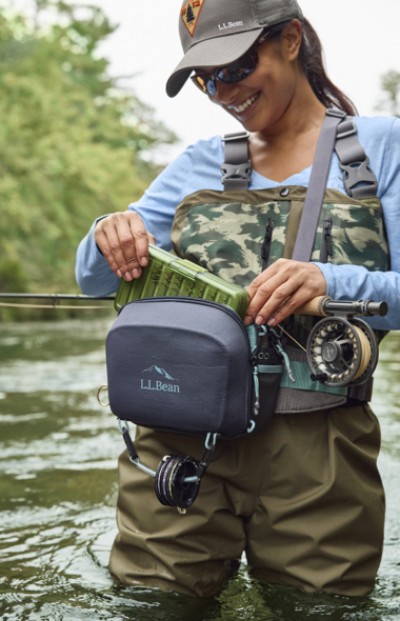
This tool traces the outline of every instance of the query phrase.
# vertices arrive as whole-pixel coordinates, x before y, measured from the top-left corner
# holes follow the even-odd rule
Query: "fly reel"
[[[337,316],[323,318],[315,325],[310,334],[307,343],[307,359],[312,372],[312,378],[330,386],[345,386],[349,384],[362,384],[370,378],[376,367],[378,360],[378,343],[374,332],[366,322],[360,319],[349,319]]]

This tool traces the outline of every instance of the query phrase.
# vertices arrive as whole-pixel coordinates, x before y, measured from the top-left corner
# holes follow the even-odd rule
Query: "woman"
[[[311,261],[291,259],[301,210],[320,133],[329,107],[354,116],[354,105],[328,80],[323,67],[320,41],[295,0],[184,0],[180,16],[180,33],[184,56],[166,84],[169,96],[176,95],[190,75],[210,100],[238,119],[249,134],[248,146],[252,169],[248,190],[222,190],[221,169],[224,159],[224,144],[220,136],[192,145],[164,170],[141,199],[124,211],[98,219],[78,249],[76,274],[83,292],[96,295],[114,292],[121,277],[128,281],[138,277],[148,261],[148,241],[176,252],[198,262],[222,276],[247,287],[250,299],[245,322],[275,326],[294,317],[295,334],[301,339],[301,321],[296,319],[296,310],[313,297],[327,294],[336,299],[387,300],[390,310],[386,317],[370,320],[375,330],[399,329],[400,250],[395,241],[399,231],[396,200],[400,193],[400,120],[353,118],[358,141],[369,157],[370,166],[378,182],[377,197],[350,198],[344,184],[346,176],[335,153],[330,164],[322,213],[330,231],[322,252],[322,232],[316,234]],[[310,390],[284,389],[274,417],[264,430],[243,438],[218,443],[215,456],[203,480],[199,497],[185,516],[157,502],[150,476],[136,470],[123,452],[119,464],[118,534],[111,553],[110,570],[123,584],[139,583],[199,596],[215,595],[236,569],[244,551],[250,572],[265,581],[347,595],[363,595],[372,591],[383,548],[384,494],[376,464],[380,443],[379,423],[368,405],[368,394],[348,393],[339,399]],[[155,467],[165,453],[202,455],[203,440],[138,428],[136,442],[143,460]],[[268,226],[273,242],[266,248]]]

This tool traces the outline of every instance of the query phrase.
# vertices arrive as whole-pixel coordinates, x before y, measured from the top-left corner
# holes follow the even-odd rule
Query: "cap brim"
[[[233,62],[242,56],[253,44],[264,30],[262,27],[254,30],[219,37],[212,39],[202,41],[191,47],[177,66],[167,81],[166,86],[166,91],[169,97],[173,97],[178,94],[184,84],[194,69],[204,67],[223,67]]]

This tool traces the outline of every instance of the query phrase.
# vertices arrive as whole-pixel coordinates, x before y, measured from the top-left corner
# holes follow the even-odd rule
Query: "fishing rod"
[[[53,301],[54,300],[81,300],[85,301],[88,300],[115,300],[115,295],[101,296],[92,296],[80,294],[58,293],[0,293],[0,299],[45,299]]]
[[[93,309],[102,307],[98,304],[93,304],[81,306],[63,304],[59,303],[65,301],[91,302],[112,301],[115,299],[115,295],[101,296],[92,296],[80,294],[62,293],[26,293],[8,292],[6,293],[0,292],[0,300],[17,300],[14,302],[0,302],[0,307],[17,308],[39,308],[44,309],[48,308],[57,309]],[[26,304],[21,301],[26,300],[33,300],[50,302],[45,304],[33,303]]]

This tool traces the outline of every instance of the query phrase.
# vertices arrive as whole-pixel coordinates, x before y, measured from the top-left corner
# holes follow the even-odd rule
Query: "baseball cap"
[[[166,86],[167,94],[171,97],[177,95],[193,70],[196,68],[212,66],[226,66],[241,57],[253,44],[264,29],[293,18],[302,18],[302,12],[296,0],[184,0],[180,11],[179,22],[179,30],[184,56],[168,79]]]

